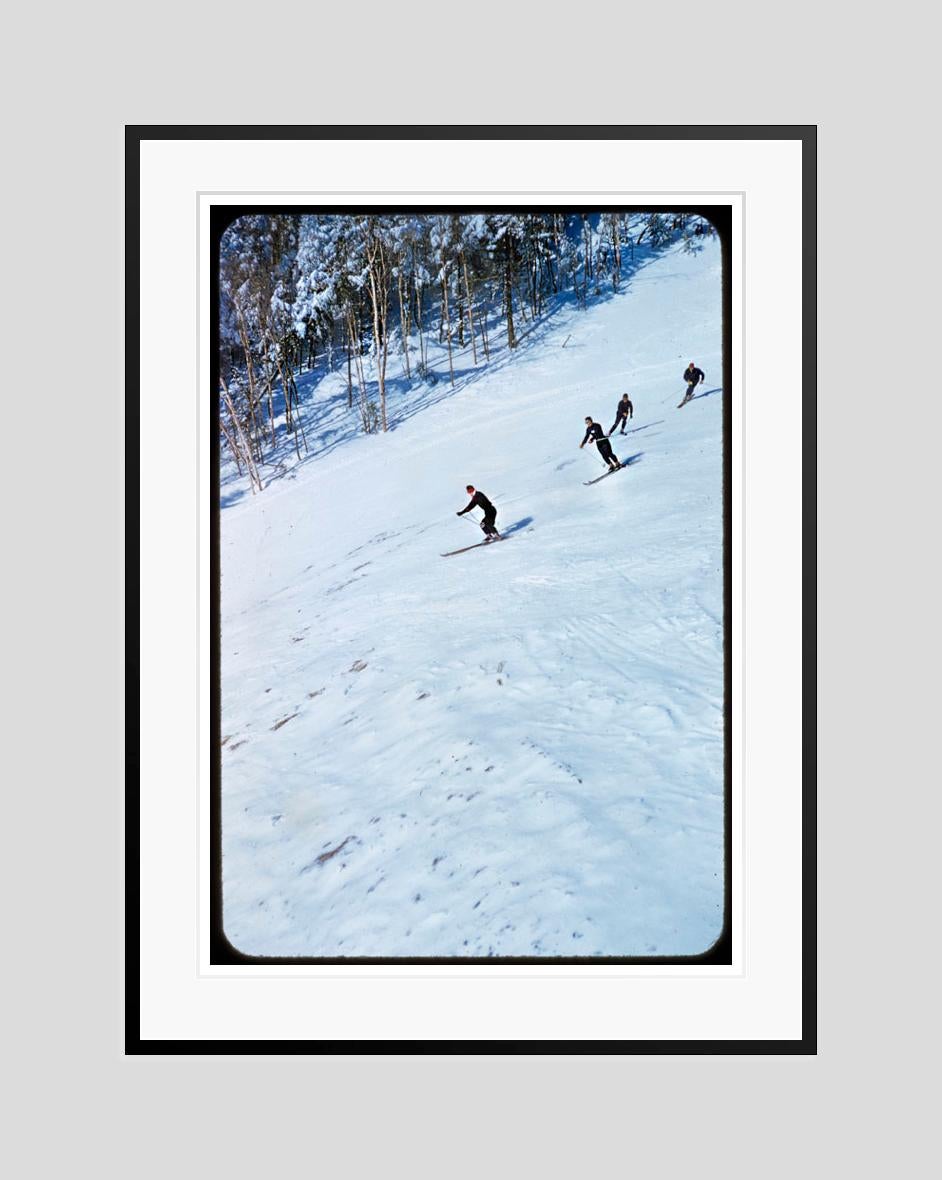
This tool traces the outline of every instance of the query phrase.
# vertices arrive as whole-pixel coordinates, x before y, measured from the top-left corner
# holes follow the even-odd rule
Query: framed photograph
[[[127,1052],[460,1052],[553,1053],[814,1052],[814,787],[813,740],[813,620],[814,128],[336,128],[127,128],[129,526],[139,534],[140,569],[128,571],[132,655],[140,657],[129,703],[128,854],[128,965]],[[783,405],[800,454],[806,417],[805,475],[780,436]]]

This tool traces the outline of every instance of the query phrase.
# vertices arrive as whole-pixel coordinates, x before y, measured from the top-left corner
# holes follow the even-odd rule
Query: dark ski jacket
[[[490,501],[479,491],[475,491],[474,495],[466,508],[456,514],[462,515],[468,512],[475,506],[482,508],[486,514],[496,514],[496,510]]]
[[[696,385],[704,381],[705,376],[702,370],[694,366],[688,366],[684,373],[683,377],[684,381],[690,384]]]
[[[616,419],[628,415],[629,417],[633,415],[633,406],[629,398],[628,400],[619,400],[616,409]]]
[[[605,437],[605,431],[599,423],[593,422],[587,429],[583,440],[581,446],[584,446],[590,439],[597,441]]]

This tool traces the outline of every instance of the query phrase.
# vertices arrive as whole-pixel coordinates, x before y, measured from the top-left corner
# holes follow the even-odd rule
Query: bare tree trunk
[[[398,278],[398,286],[400,317],[400,329],[406,377],[411,378],[409,354],[410,320],[410,304],[408,299],[404,297],[404,287],[401,266]]]
[[[308,445],[306,441],[306,435],[304,430],[302,417],[300,411],[300,407],[298,407],[298,424],[300,429],[301,437],[305,452],[306,454],[308,451]]]
[[[236,302],[235,307],[240,340],[246,364],[246,372],[248,387],[248,400],[252,423],[254,430],[255,451],[260,461],[261,458],[261,431],[256,412],[256,406],[259,400],[257,384],[252,357],[252,351],[243,312],[240,304]]]
[[[308,446],[306,440],[306,435],[304,430],[299,393],[296,385],[292,378],[291,382],[292,392],[294,399],[297,412],[297,427],[300,431],[301,437],[305,452],[308,453]]]
[[[225,437],[228,448],[236,462],[239,475],[243,474],[243,466],[239,448],[236,444],[229,430],[226,426],[221,414],[220,415],[219,421],[221,430]]]
[[[374,347],[377,363],[382,428],[385,433],[388,429],[387,418],[385,377],[388,354],[388,335],[387,331],[389,290],[387,261],[383,242],[378,236],[374,236],[368,248],[368,270],[373,317]]]
[[[273,342],[276,361],[284,397],[286,410],[286,428],[294,437],[297,459],[301,460],[301,455],[298,437],[298,432],[294,427],[291,411],[291,391],[293,384],[293,380],[290,375],[290,368],[286,371],[286,366],[282,365],[280,353],[277,347]]]
[[[285,403],[285,412],[286,428],[289,434],[294,431],[294,417],[292,409],[292,392],[295,388],[288,349],[281,347],[269,330],[269,339],[271,348],[275,356],[275,364],[281,384]]]
[[[427,343],[423,331],[422,298],[422,284],[418,283],[416,291],[417,299],[417,325],[419,334],[420,354],[420,361],[422,376],[427,376],[428,369],[427,356]]]
[[[273,404],[272,375],[269,361],[266,356],[265,363],[265,374],[266,392],[269,416],[272,447],[276,442],[276,434],[273,409]]]
[[[469,330],[471,339],[474,365],[477,366],[477,358],[473,317],[472,295],[468,277],[468,273],[466,257],[464,251],[460,254],[463,272],[468,318]]]
[[[516,346],[516,339],[513,318],[513,245],[509,232],[505,236],[505,257],[504,290],[505,311],[507,326],[507,337],[508,347],[513,350]]]
[[[445,328],[447,342],[451,386],[454,387],[454,376],[451,337],[451,326],[449,312],[447,275],[445,269],[444,251],[441,258],[442,268],[442,277],[441,281],[442,293],[442,321]]]
[[[348,408],[352,408],[353,404],[353,392],[351,366],[352,343],[348,326],[345,322],[344,328],[345,332],[347,359]]]
[[[262,490],[262,482],[258,472],[249,442],[246,438],[241,422],[233,404],[229,391],[224,379],[220,378],[220,383],[233,427],[243,447],[243,456],[249,475],[253,493],[257,490]]]
[[[362,362],[362,352],[355,311],[352,305],[348,304],[348,328],[349,338],[354,350],[354,358],[358,387],[358,406],[364,431],[368,433],[372,430],[368,408],[368,396]]]
[[[264,307],[259,297],[256,303],[260,336],[259,344],[264,350],[264,357],[265,377],[272,448],[276,443],[276,432],[273,405],[273,373],[268,349],[265,345],[266,340],[271,340],[271,330],[270,325],[264,313]]]
[[[586,215],[582,213],[582,308],[586,307],[589,295],[589,268],[591,264],[591,257],[593,250],[589,236],[589,220]]]

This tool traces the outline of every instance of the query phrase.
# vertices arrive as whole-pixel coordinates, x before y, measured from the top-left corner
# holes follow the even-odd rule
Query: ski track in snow
[[[698,396],[679,412],[683,369],[692,357],[707,373],[703,394],[721,385],[721,266],[717,242],[693,257],[674,250],[647,265],[621,293],[587,310],[565,309],[538,328],[538,342],[380,436],[358,436],[326,450],[256,497],[235,496],[221,514],[224,928],[232,944],[246,954],[281,956],[575,956],[697,954],[707,949],[721,931],[723,902],[722,396]],[[613,451],[632,465],[590,488],[582,483],[602,472],[598,454],[578,450],[586,413],[610,427],[618,397],[627,389],[636,409],[626,437],[612,436]],[[438,555],[483,539],[455,517],[470,481],[494,501],[505,542],[444,559]]]

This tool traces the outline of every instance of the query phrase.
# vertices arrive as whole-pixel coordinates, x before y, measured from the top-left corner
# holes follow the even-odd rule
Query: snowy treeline
[[[454,385],[453,350],[470,348],[473,365],[488,364],[494,345],[515,349],[523,325],[544,315],[558,296],[573,295],[583,307],[606,290],[618,290],[624,269],[639,247],[658,249],[681,238],[689,250],[714,228],[700,217],[673,213],[501,213],[468,215],[447,213],[398,215],[261,214],[241,217],[224,231],[220,245],[220,425],[222,441],[255,489],[262,486],[257,467],[276,444],[276,421],[283,418],[299,458],[308,447],[295,376],[321,362],[330,370],[345,368],[348,407],[368,433],[388,430],[387,373],[391,354],[407,379],[434,379],[429,368],[429,337],[433,337],[447,355],[450,382]]]

